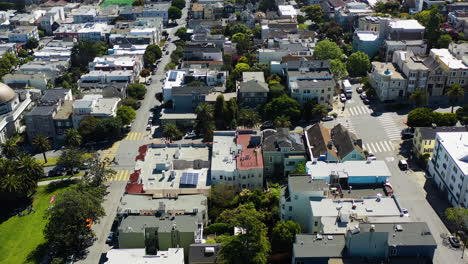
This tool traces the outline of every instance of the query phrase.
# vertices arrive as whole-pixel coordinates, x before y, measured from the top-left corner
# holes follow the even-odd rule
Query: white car
[[[334,120],[334,116],[327,116],[323,118],[322,117],[322,121],[330,121]]]
[[[369,153],[367,157],[368,160],[376,160],[377,159],[375,155],[371,153]]]
[[[401,216],[408,217],[409,217],[409,213],[407,209],[405,208],[401,208]]]
[[[146,130],[149,131],[151,130],[151,126],[149,123],[146,127]]]
[[[342,102],[346,102],[347,100],[346,95],[342,93],[340,96],[340,101]]]
[[[363,92],[363,88],[361,87],[357,87],[356,90],[358,93],[362,93]]]

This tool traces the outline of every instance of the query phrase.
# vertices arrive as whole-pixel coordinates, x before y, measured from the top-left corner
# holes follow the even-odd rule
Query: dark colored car
[[[111,231],[108,235],[107,240],[106,238],[106,243],[108,244],[112,244],[114,239],[114,233],[112,232]]]
[[[448,240],[452,247],[457,248],[461,247],[460,246],[460,242],[458,238],[457,240],[457,238],[453,236],[449,236]]]
[[[363,103],[367,105],[370,104],[370,100],[368,98],[364,98],[366,99],[363,99]]]
[[[414,128],[406,128],[404,129],[403,129],[401,133],[402,139],[410,139],[414,137]]]

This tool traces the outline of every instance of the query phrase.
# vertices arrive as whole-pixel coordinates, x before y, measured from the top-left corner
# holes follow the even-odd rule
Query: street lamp
[[[461,230],[457,232],[459,234],[460,238],[463,237],[465,237],[465,241],[463,245],[462,253],[461,258],[462,260],[464,257],[464,252],[466,245],[466,244],[468,241],[468,240],[464,231]]]

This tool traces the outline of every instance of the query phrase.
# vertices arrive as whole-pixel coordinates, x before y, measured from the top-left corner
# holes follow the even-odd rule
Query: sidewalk
[[[51,183],[65,181],[74,181],[82,178],[82,176],[76,176],[78,177],[67,178],[57,179],[45,181],[42,181],[38,182],[38,186],[43,186],[47,185]]]

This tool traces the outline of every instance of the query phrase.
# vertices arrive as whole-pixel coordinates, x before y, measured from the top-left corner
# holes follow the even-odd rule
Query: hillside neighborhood
[[[249,264],[430,263],[443,264],[468,263],[468,147],[468,2],[463,0],[121,0],[0,0],[0,219],[0,263],[161,264]]]

